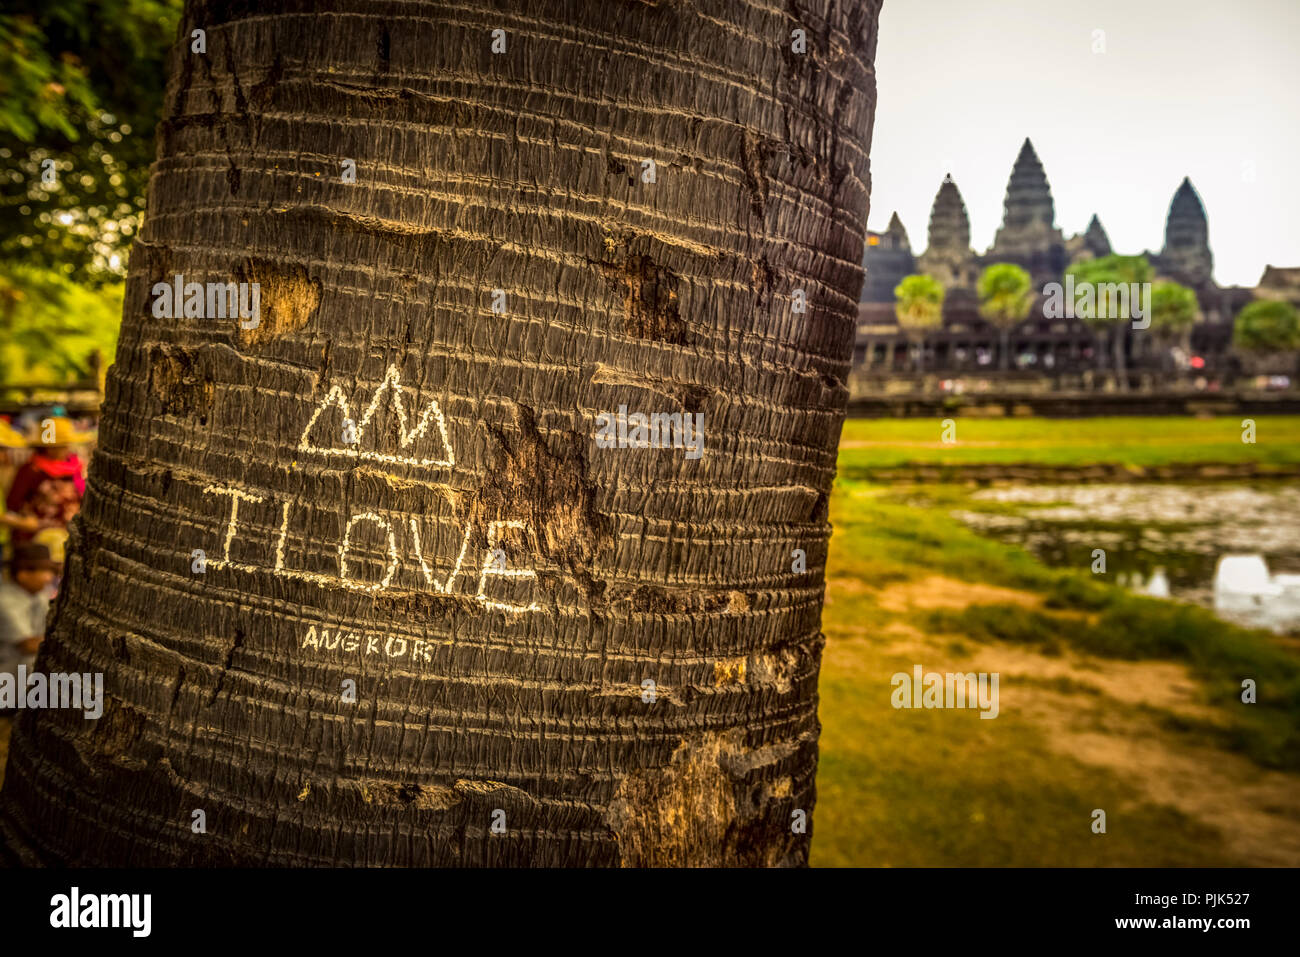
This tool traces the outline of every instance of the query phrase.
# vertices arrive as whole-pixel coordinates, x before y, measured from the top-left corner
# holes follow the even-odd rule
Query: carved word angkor
[[[301,648],[332,651],[394,659],[406,658],[415,662],[427,663],[432,661],[432,645],[424,640],[363,632],[359,634],[353,630],[341,628],[334,629],[310,625],[301,640]]]

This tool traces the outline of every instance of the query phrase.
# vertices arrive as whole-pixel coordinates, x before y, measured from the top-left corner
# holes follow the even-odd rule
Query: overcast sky
[[[877,59],[879,100],[871,157],[873,180],[869,225],[880,232],[897,209],[917,253],[926,247],[930,206],[945,173],[951,172],[968,207],[974,249],[983,254],[1000,224],[1008,175],[1025,136],[1031,137],[1052,187],[1058,225],[1068,236],[1081,231],[1096,211],[1118,253],[1160,250],[1169,201],[1184,176],[1190,176],[1206,207],[1217,281],[1222,285],[1256,285],[1265,265],[1300,266],[1300,0],[884,0]],[[1104,53],[1093,53],[1095,31],[1104,31]]]

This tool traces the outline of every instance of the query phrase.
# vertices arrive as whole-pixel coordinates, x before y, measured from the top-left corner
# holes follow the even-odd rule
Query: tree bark
[[[495,5],[298,0],[254,5],[189,2],[173,56],[144,233],[133,250],[118,357],[109,375],[100,439],[40,671],[104,673],[106,704],[97,721],[70,710],[25,711],[16,724],[0,808],[0,836],[13,862],[93,865],[799,865],[807,862],[817,753],[817,685],[827,520],[862,273],[878,0],[765,6],[553,0]],[[155,283],[258,283],[261,321],[154,317]],[[599,415],[700,413],[704,450],[599,446]],[[206,53],[190,52],[192,30],[206,30]],[[806,54],[791,49],[793,30],[806,31]]]

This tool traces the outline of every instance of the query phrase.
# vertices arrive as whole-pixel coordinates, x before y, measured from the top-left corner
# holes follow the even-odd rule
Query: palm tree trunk
[[[610,5],[564,0],[495,7],[429,5],[405,20],[389,4],[345,0],[317,18],[268,6],[188,7],[180,35],[206,29],[207,55],[175,49],[144,234],[132,254],[121,338],[86,498],[40,671],[104,673],[106,704],[98,721],[70,711],[25,712],[16,725],[0,809],[0,837],[19,862],[156,865],[805,864],[817,753],[817,686],[828,500],[844,410],[865,224],[878,2],[804,4],[805,21],[755,6]],[[188,281],[259,283],[261,325],[247,330],[231,319],[153,318],[154,284]],[[599,446],[600,416],[619,411],[701,414],[702,447],[643,448]],[[805,289],[809,315],[791,313],[792,290]],[[807,54],[790,51],[792,29],[806,29]]]
[[[1001,369],[1006,372],[1011,368],[1009,352],[1010,340],[1010,328],[1000,328],[1001,352]]]

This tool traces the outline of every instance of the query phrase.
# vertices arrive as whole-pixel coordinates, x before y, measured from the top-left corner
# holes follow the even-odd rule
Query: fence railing
[[[67,382],[31,381],[0,382],[0,414],[14,415],[35,407],[62,405],[72,417],[97,416],[104,398],[99,379],[94,379]]]

